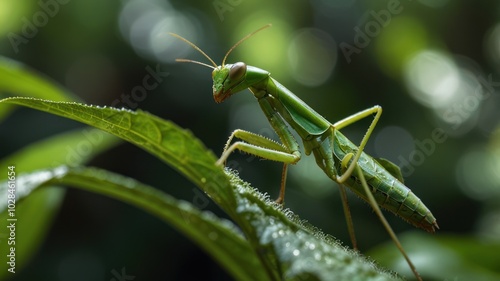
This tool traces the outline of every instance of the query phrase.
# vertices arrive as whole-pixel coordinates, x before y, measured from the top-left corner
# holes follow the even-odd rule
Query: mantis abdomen
[[[435,228],[439,228],[434,217],[431,212],[414,193],[392,174],[388,172],[383,165],[373,158],[363,152],[358,161],[358,165],[361,169],[367,182],[378,205],[402,218],[413,225],[429,232],[435,232]],[[346,154],[356,152],[356,146],[349,141],[342,133],[336,130],[335,138],[338,138],[334,145],[334,154],[340,160],[344,158]],[[357,175],[353,173],[346,183],[349,188],[363,200],[368,201],[363,187]],[[341,169],[340,165],[336,168]]]

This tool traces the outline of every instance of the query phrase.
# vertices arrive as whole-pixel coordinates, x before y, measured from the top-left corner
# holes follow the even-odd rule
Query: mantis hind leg
[[[339,184],[340,193],[342,202],[347,225],[350,238],[354,249],[357,250],[357,245],[353,223],[346,192],[343,184],[350,176],[353,172],[357,162],[375,126],[379,119],[383,109],[379,106],[378,105],[350,116],[339,121],[332,125],[330,142],[330,147],[333,148],[334,144],[334,130],[339,130],[366,117],[376,114],[360,144],[354,160],[342,175],[332,174],[332,178]],[[342,167],[346,167],[343,160]]]
[[[403,247],[392,228],[381,211],[381,210],[368,186],[368,185],[361,169],[358,165],[355,165],[355,171],[358,175],[360,180],[368,199],[369,204],[370,204],[384,226],[384,227],[395,244],[398,249],[404,257],[417,280],[423,281],[411,260],[406,253]],[[349,154],[344,158],[351,158],[353,154]],[[345,159],[348,161],[350,159]]]
[[[342,185],[352,174],[354,172],[357,174],[366,194],[368,201],[384,226],[386,230],[398,249],[404,257],[417,280],[422,280],[414,265],[406,253],[392,228],[387,221],[373,195],[360,168],[357,164],[362,152],[382,113],[382,109],[379,105],[373,107],[346,118],[332,125],[333,129],[340,129],[375,113],[375,116],[360,144],[356,153],[357,154],[348,153],[341,162],[341,167],[346,168],[344,173],[336,177],[338,183]],[[353,246],[356,243],[352,221],[347,201],[345,197],[341,191],[346,217],[348,224],[349,232],[353,241]]]
[[[337,176],[337,182],[342,183],[352,174],[368,140],[372,133],[382,113],[382,108],[378,105],[373,107],[357,113],[341,120],[332,125],[333,129],[339,130],[358,121],[371,115],[375,114],[375,116],[363,138],[354,157],[354,158],[350,165],[347,169],[341,176]]]

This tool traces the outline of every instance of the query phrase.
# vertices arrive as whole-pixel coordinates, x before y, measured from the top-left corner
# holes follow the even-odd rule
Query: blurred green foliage
[[[277,79],[330,121],[335,121],[376,104],[384,107],[384,113],[366,150],[373,156],[388,158],[406,171],[405,181],[433,212],[441,228],[436,235],[422,233],[394,217],[387,218],[397,232],[423,236],[435,242],[459,237],[468,241],[463,243],[472,252],[476,245],[498,245],[500,234],[500,154],[498,137],[500,69],[500,4],[494,1],[325,1],[159,1],[88,1],[74,0],[18,1],[0,0],[0,54],[28,65],[74,93],[85,103],[145,110],[188,128],[218,155],[231,131],[240,128],[272,136],[271,130],[252,96],[245,92],[218,106],[212,101],[210,70],[199,66],[175,63],[177,57],[207,61],[187,45],[168,36],[167,32],[175,32],[194,42],[217,62],[238,39],[266,23],[272,23],[273,27],[245,42],[230,55],[228,62],[241,61],[268,70]],[[126,267],[128,272],[144,279],[229,278],[214,262],[189,241],[172,229],[124,204],[70,189],[48,237],[27,268],[13,279],[28,280],[44,275],[49,280],[64,280],[67,271],[101,272],[108,281],[113,277],[110,270]],[[307,158],[289,171],[286,206],[315,225],[345,242],[349,240],[336,187]],[[189,182],[150,156],[127,143],[94,158],[90,164],[129,176],[153,186],[161,186],[166,176],[176,186],[189,187],[167,191],[175,197],[190,201],[201,209],[221,213],[217,207]],[[76,123],[26,109],[15,109],[0,124],[0,159],[33,142],[78,127]],[[281,165],[236,155],[228,163],[241,172],[240,176],[261,190],[277,196]],[[368,207],[353,198],[350,202],[361,251],[375,253],[388,236]],[[436,280],[464,280],[470,278],[439,270],[439,261],[433,262],[431,270],[417,255],[414,259],[418,269]],[[478,275],[491,265],[455,258],[455,267],[472,268]],[[347,136],[359,141],[368,124],[362,122],[345,129]],[[437,127],[445,132],[445,142],[435,142],[431,136]],[[485,256],[500,258],[495,247],[480,247]],[[445,255],[460,257],[463,250],[448,246]],[[410,240],[402,244],[409,249],[426,240]],[[0,89],[0,97],[18,94],[11,89]],[[440,247],[422,247],[440,256]],[[403,267],[390,267],[404,273]]]

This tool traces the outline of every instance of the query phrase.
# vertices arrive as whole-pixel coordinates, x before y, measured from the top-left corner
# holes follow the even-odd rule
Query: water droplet
[[[294,249],[292,253],[294,256],[298,256],[300,254],[300,250],[296,249],[295,250]]]

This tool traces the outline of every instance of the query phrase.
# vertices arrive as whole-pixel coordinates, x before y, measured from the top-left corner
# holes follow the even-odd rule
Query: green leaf
[[[19,176],[17,180],[19,184],[18,191],[18,202],[36,190],[44,186],[60,185],[64,184],[101,194],[126,202],[150,213],[174,226],[178,230],[191,239],[208,252],[237,280],[269,280],[259,261],[248,244],[234,224],[226,220],[220,219],[208,212],[202,212],[190,203],[177,200],[158,190],[129,178],[100,169],[92,168],[84,168],[74,169],[63,166],[50,170],[44,170]],[[0,185],[0,211],[4,211],[6,207],[7,184],[3,181]],[[23,205],[28,202],[22,202]]]
[[[8,166],[15,166],[16,174],[49,167],[55,167],[62,164],[71,165],[81,165],[104,150],[108,149],[118,143],[119,139],[98,129],[90,128],[81,129],[57,135],[47,139],[36,142],[0,160],[0,167],[6,172]],[[25,203],[16,208],[16,215],[22,223],[18,224],[16,228],[17,253],[16,268],[22,268],[36,251],[46,235],[54,216],[58,211],[65,193],[63,188],[48,187],[28,197]],[[0,251],[0,264],[6,264],[8,247],[1,246]],[[6,213],[0,214],[1,229],[5,231]],[[0,273],[0,279],[10,273],[3,269]],[[7,172],[0,174],[0,180],[7,179]],[[86,149],[84,154],[79,150],[83,145]],[[6,200],[0,202],[2,204],[8,203]]]
[[[251,231],[244,232],[258,252],[269,256],[267,260],[275,260],[274,279],[293,280],[400,280],[399,277],[377,267],[374,262],[363,257],[357,252],[352,251],[342,245],[332,237],[323,233],[318,229],[303,221],[290,210],[283,210],[281,206],[277,204],[232,173],[228,173],[232,184],[238,190],[237,197],[239,214],[243,217],[243,224],[251,225]]]
[[[0,56],[0,98],[19,95],[59,101],[79,101],[80,99],[75,96],[56,84],[55,82],[45,77],[40,73],[19,62]],[[11,110],[12,107],[4,106],[0,108],[0,120],[4,118]]]
[[[90,125],[115,135],[144,149],[172,166],[186,176],[211,196],[213,200],[224,208],[235,205],[234,199],[229,188],[226,177],[222,169],[213,165],[216,160],[215,156],[204,148],[203,144],[193,137],[191,132],[182,129],[174,124],[143,111],[134,112],[129,110],[104,107],[91,106],[73,102],[59,102],[20,97],[1,99],[0,103],[6,103],[22,105],[71,119]],[[227,183],[221,183],[225,178]]]

